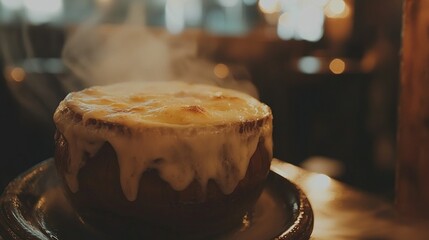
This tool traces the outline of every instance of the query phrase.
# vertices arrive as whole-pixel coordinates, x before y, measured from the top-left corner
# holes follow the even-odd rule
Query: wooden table
[[[315,221],[312,239],[318,240],[325,239],[401,239],[429,239],[429,221],[402,221],[394,209],[393,203],[388,202],[369,194],[357,190],[335,180],[325,175],[306,171],[296,166],[274,159],[272,166],[272,170],[290,180],[299,186],[305,192],[311,203],[313,208]]]

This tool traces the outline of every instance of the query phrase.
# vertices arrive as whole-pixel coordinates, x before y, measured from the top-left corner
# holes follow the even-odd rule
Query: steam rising
[[[67,42],[63,51],[63,61],[71,70],[75,75],[84,80],[90,85],[94,85],[107,84],[122,81],[130,81],[138,79],[153,80],[168,79],[170,74],[169,69],[170,69],[168,59],[170,58],[167,43],[166,45],[165,36],[161,34],[157,36],[149,31],[145,26],[145,23],[142,6],[131,5],[129,9],[129,14],[123,25],[101,25],[99,22],[103,20],[103,16],[96,16],[74,32]]]
[[[213,73],[214,63],[197,56],[197,33],[187,33],[181,36],[170,35],[165,31],[158,29],[151,29],[146,26],[145,19],[145,7],[141,3],[133,2],[129,7],[127,16],[123,24],[100,24],[107,15],[108,11],[101,12],[75,31],[68,40],[63,50],[63,62],[77,77],[83,80],[89,85],[101,85],[127,81],[156,81],[177,80],[203,83],[236,89],[248,93],[254,97],[258,95],[255,87],[248,81],[238,81],[229,76],[224,79],[217,78]]]

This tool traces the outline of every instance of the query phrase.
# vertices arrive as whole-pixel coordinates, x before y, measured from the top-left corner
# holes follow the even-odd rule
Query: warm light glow
[[[344,72],[346,67],[345,62],[343,60],[336,58],[332,60],[329,65],[329,69],[335,74],[340,74]]]
[[[309,199],[313,199],[320,204],[322,204],[328,201],[329,201],[335,197],[335,192],[331,191],[333,190],[332,185],[332,179],[328,176],[324,174],[311,174],[308,178],[303,181],[302,186],[304,188]]]
[[[344,18],[349,16],[350,14],[350,9],[346,2],[343,1],[345,0],[330,0],[326,6],[325,9],[325,15],[330,18]]]
[[[320,191],[318,192],[325,190],[330,187],[331,182],[331,178],[328,176],[324,174],[313,174],[307,181],[307,187],[312,189],[312,191]]]
[[[335,197],[335,192],[333,191],[332,180],[330,177],[324,174],[313,174],[309,176],[308,177],[308,178],[303,181],[302,186],[304,188],[309,199],[314,199],[317,203],[322,205],[327,202],[331,200]]]
[[[218,78],[222,79],[226,78],[229,74],[230,72],[228,66],[224,64],[220,63],[218,64],[216,64],[213,71],[214,71],[214,73]]]
[[[63,9],[63,0],[24,0],[23,3],[26,11],[26,15],[29,21],[36,24],[44,23],[50,21],[58,16],[62,13]]]
[[[22,82],[25,78],[26,74],[23,68],[15,67],[11,69],[9,73],[10,79],[17,82]]]
[[[299,178],[302,174],[302,169],[295,167],[289,167],[288,163],[275,159],[276,160],[272,160],[276,163],[271,165],[271,170],[287,178],[288,179],[294,179]]]
[[[262,12],[266,14],[270,14],[278,12],[281,10],[281,6],[279,2],[279,0],[259,0],[258,4],[259,8]]]
[[[303,168],[312,172],[321,173],[331,177],[339,177],[343,175],[344,173],[344,166],[342,162],[338,160],[324,156],[312,156],[305,160],[300,164]]]
[[[321,66],[321,63],[319,59],[315,57],[311,56],[307,56],[299,59],[298,64],[298,69],[302,72],[308,74],[312,74],[316,73],[320,70]]]
[[[305,192],[308,198],[314,201],[314,203],[312,202],[313,207],[318,209],[323,208],[326,204],[334,199],[338,196],[338,192],[336,192],[335,183],[330,177],[324,174],[310,174],[307,178],[303,180],[301,185]]]
[[[376,67],[378,61],[378,57],[379,55],[377,51],[378,51],[378,49],[376,50],[371,50],[366,53],[362,59],[361,64],[362,69],[366,72],[370,72],[374,70]]]

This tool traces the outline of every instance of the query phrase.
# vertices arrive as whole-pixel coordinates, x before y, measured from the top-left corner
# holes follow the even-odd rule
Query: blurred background
[[[125,1],[105,0],[0,0],[0,138],[1,146],[0,169],[0,193],[10,180],[37,163],[53,156],[53,137],[55,128],[51,118],[55,108],[67,93],[102,82],[91,81],[91,77],[99,79],[105,76],[112,76],[108,70],[96,73],[98,66],[110,62],[123,68],[130,66],[139,67],[153,61],[163,65],[164,52],[175,51],[167,55],[170,71],[179,74],[194,72],[192,78],[208,78],[216,84],[241,88],[257,96],[272,108],[274,116],[274,157],[316,172],[321,172],[360,189],[393,200],[394,184],[395,142],[402,0],[364,0],[129,0]],[[139,35],[110,38],[105,37],[125,25],[133,28],[149,30],[156,33],[149,40]],[[119,51],[126,59],[116,58],[117,50],[108,51],[100,46],[95,54],[93,50],[100,40],[105,45],[121,49],[125,46],[143,45],[150,41],[158,47],[143,51]],[[142,72],[144,77],[159,76],[156,72],[163,72],[162,68],[155,65],[150,69],[156,73]],[[117,77],[127,79],[130,75],[120,73]],[[83,53],[84,59],[77,57],[77,53]],[[167,40],[165,46],[158,43]],[[93,68],[92,62],[99,64]]]

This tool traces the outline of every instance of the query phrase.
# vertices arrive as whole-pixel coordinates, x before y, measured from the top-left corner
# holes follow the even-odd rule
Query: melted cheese
[[[109,142],[116,151],[119,165],[121,186],[125,197],[131,201],[136,200],[141,174],[149,168],[154,168],[158,170],[160,177],[169,183],[173,189],[179,191],[185,189],[195,178],[204,188],[209,179],[213,179],[225,194],[231,193],[240,180],[244,178],[250,158],[255,151],[259,141],[263,139],[267,150],[272,152],[272,123],[271,112],[268,106],[245,94],[212,86],[176,82],[146,83],[133,82],[100,87],[92,87],[79,92],[71,93],[61,102],[54,115],[54,120],[58,129],[67,140],[70,154],[68,172],[65,176],[67,184],[72,192],[78,191],[79,187],[77,176],[80,169],[85,164],[83,155],[93,156],[105,142]],[[114,129],[91,124],[93,120],[100,122],[126,127],[128,133],[119,132]],[[81,121],[76,121],[65,113],[68,109],[82,117]],[[246,122],[255,123],[244,131],[240,126]],[[257,125],[258,120],[264,120],[262,124]]]

